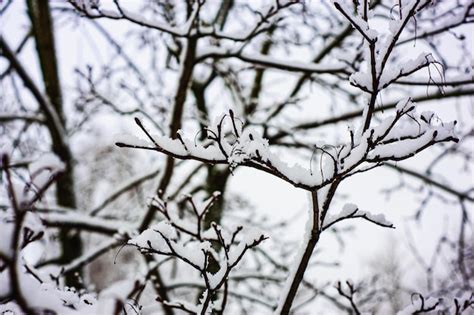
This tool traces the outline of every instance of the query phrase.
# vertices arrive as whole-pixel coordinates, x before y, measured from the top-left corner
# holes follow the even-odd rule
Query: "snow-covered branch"
[[[260,244],[266,237],[259,231],[239,226],[229,232],[213,222],[210,229],[203,231],[203,220],[210,207],[218,195],[214,195],[211,199],[204,202],[202,207],[197,206],[193,198],[189,196],[185,197],[191,208],[194,220],[185,222],[176,216],[170,215],[167,203],[158,199],[153,200],[155,207],[164,215],[166,219],[144,231],[139,235],[129,240],[128,244],[136,247],[145,255],[155,254],[174,258],[191,267],[201,275],[206,289],[203,293],[200,302],[197,306],[179,301],[160,301],[171,308],[180,309],[195,314],[206,314],[214,309],[222,312],[226,302],[222,302],[220,306],[213,301],[222,287],[226,287],[230,273],[238,264],[248,250]],[[214,247],[211,243],[218,244],[218,247]],[[226,289],[222,294],[226,295]]]
[[[359,210],[357,206],[353,204],[346,204],[340,213],[334,216],[328,215],[324,220],[322,229],[323,231],[329,228],[335,224],[342,221],[349,219],[353,219],[360,218],[368,221],[379,226],[389,228],[394,228],[393,224],[386,219],[384,215],[378,214],[380,215],[374,215],[369,212]]]

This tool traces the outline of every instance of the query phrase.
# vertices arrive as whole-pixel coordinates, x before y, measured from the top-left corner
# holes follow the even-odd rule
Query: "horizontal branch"
[[[61,268],[61,275],[62,275],[76,271],[90,263],[97,258],[110,250],[115,248],[120,245],[124,243],[124,241],[115,239],[108,239],[94,248],[74,260]]]
[[[275,308],[276,305],[269,301],[266,301],[256,296],[243,293],[235,291],[231,289],[228,289],[228,294],[238,299],[245,300],[256,303],[271,309]],[[182,288],[187,288],[206,289],[205,285],[198,282],[194,282],[188,281],[190,282],[173,282],[166,285],[166,289],[171,290],[178,290]],[[232,280],[232,277],[229,278]]]
[[[45,123],[45,119],[41,115],[27,114],[15,113],[11,113],[13,114],[0,114],[0,123],[4,123],[19,120],[32,123],[38,123],[42,124]]]
[[[153,178],[161,171],[161,167],[143,175],[137,177],[124,184],[113,192],[108,196],[98,205],[90,211],[89,215],[93,216],[97,215],[100,211],[123,194],[144,182]]]
[[[428,81],[428,80],[424,81],[420,80],[398,80],[393,83],[395,84],[401,85],[422,86],[437,86],[442,87],[449,86],[453,87],[458,86],[462,86],[472,84],[474,84],[474,78],[470,79],[458,80],[444,80],[439,82],[435,82],[432,80]]]
[[[415,35],[402,40],[397,43],[397,47],[407,43],[418,40],[426,38],[431,37],[438,34],[449,31],[454,28],[455,28],[464,24],[468,24],[467,18],[470,16],[470,12],[474,6],[472,3],[470,5],[466,6],[461,14],[455,15],[450,17],[451,23],[443,24],[442,22],[440,27],[435,27],[433,28],[430,24],[430,28],[421,32],[415,33]]]
[[[435,180],[427,175],[417,171],[406,168],[402,166],[391,163],[384,163],[383,165],[388,167],[401,173],[406,174],[421,180],[427,184],[435,187],[457,197],[461,200],[466,200],[474,202],[474,197],[470,196],[466,193],[461,192],[454,189],[445,184],[439,182]]]
[[[277,140],[289,135],[296,130],[305,130],[314,129],[325,126],[361,117],[364,111],[361,109],[323,120],[304,123],[299,124],[286,131],[283,130],[268,138],[270,143],[275,143]],[[460,89],[444,93],[438,91],[438,92],[431,94],[412,98],[413,102],[419,103],[434,100],[439,100],[456,97],[469,96],[474,95],[474,88],[470,88],[468,89]],[[382,112],[386,110],[391,110],[396,108],[398,101],[374,108],[374,112]]]
[[[215,48],[199,54],[196,58],[196,62],[200,62],[208,58],[220,59],[229,58],[236,58],[240,60],[254,65],[268,68],[272,68],[284,71],[305,73],[308,74],[314,73],[321,74],[348,74],[346,65],[340,63],[332,65],[322,65],[318,63],[283,60],[256,53],[243,53],[239,51],[229,51],[219,48]]]
[[[38,103],[45,116],[48,127],[53,137],[54,138],[59,140],[63,146],[67,147],[66,141],[64,138],[66,133],[63,126],[60,118],[54,107],[42,93],[31,77],[27,72],[7,43],[0,35],[0,50],[2,55],[9,61],[11,66],[16,72],[23,82],[25,86],[32,94]]]
[[[108,235],[112,235],[126,229],[131,229],[132,225],[126,222],[114,219],[107,219],[89,216],[76,213],[48,213],[41,216],[41,218],[44,224],[49,227],[61,227],[72,228],[94,232],[100,233]]]

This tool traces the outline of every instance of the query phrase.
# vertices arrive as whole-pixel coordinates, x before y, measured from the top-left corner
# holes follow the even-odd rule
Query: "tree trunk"
[[[66,121],[64,115],[61,88],[54,39],[54,34],[51,15],[48,1],[34,0],[27,0],[28,12],[31,21],[39,62],[41,69],[46,94],[59,119],[59,122],[48,122],[47,125],[51,135],[52,143],[52,151],[65,163],[65,173],[57,180],[56,195],[58,205],[70,208],[76,208],[76,200],[74,184],[74,170],[72,154],[64,138],[68,136],[63,132],[66,128]],[[77,231],[64,228],[60,230],[60,240],[62,252],[61,262],[66,263],[80,256],[82,252],[82,244],[80,236]],[[66,275],[66,285],[77,287],[81,287],[81,283],[76,275]],[[61,125],[62,129],[58,129],[57,123]]]

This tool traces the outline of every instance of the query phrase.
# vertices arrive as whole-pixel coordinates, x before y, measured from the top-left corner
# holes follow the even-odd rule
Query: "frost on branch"
[[[2,302],[0,309],[4,312],[22,312],[32,314],[32,310],[38,310],[66,314],[73,314],[75,309],[87,307],[86,297],[82,298],[72,291],[58,289],[51,279],[46,277],[37,271],[32,265],[36,263],[42,251],[41,241],[45,235],[45,230],[39,218],[34,212],[34,205],[51,185],[62,168],[61,164],[54,156],[48,156],[38,161],[31,166],[31,181],[26,184],[20,184],[13,178],[9,168],[9,157],[5,154],[2,158],[2,166],[5,171],[6,187],[10,201],[10,207],[0,214],[0,235],[2,240],[0,250],[0,298]]]
[[[152,146],[145,146],[141,144],[118,142],[116,146],[153,150],[161,152],[179,159],[191,159],[210,164],[227,164],[232,168],[239,166],[249,166],[274,175],[297,186],[308,187],[315,187],[324,183],[320,172],[310,172],[309,169],[298,164],[290,165],[271,150],[267,140],[261,137],[259,132],[251,128],[241,130],[237,127],[239,122],[230,110],[230,115],[225,115],[218,121],[216,126],[207,127],[207,142],[199,143],[193,141],[179,133],[177,139],[172,139],[165,136],[152,136],[142,124],[140,120],[136,119],[137,124],[147,136]],[[230,126],[225,123],[229,122]]]
[[[117,142],[116,146],[156,151],[180,160],[194,160],[208,164],[224,164],[229,166],[231,170],[239,166],[250,167],[268,173],[285,181],[296,187],[309,191],[313,195],[311,214],[308,221],[308,232],[293,268],[281,293],[277,311],[282,313],[289,312],[298,288],[320,235],[324,230],[340,221],[351,218],[360,218],[384,227],[394,227],[382,216],[376,216],[349,206],[338,216],[330,216],[330,205],[339,184],[346,178],[382,165],[387,161],[399,161],[407,159],[437,143],[443,142],[458,141],[454,130],[456,122],[445,123],[431,113],[425,112],[418,114],[415,105],[410,98],[400,100],[392,115],[387,115],[376,125],[373,117],[375,102],[379,88],[367,91],[373,95],[361,118],[362,122],[358,128],[351,128],[346,143],[335,147],[329,143],[313,147],[329,158],[322,159],[317,169],[300,165],[290,165],[274,152],[266,139],[261,136],[258,129],[244,124],[234,116],[232,111],[218,119],[216,123],[206,128],[206,138],[202,141],[197,141],[197,135],[187,136],[178,131],[175,139],[165,136],[152,136],[139,119],[134,120],[148,139],[147,143],[140,142],[132,143]],[[211,305],[209,301],[213,288],[222,284],[223,277],[230,269],[223,269],[220,262],[217,280],[205,270],[210,258],[215,251],[204,242],[209,241],[200,230],[199,225],[194,229],[186,223],[173,219],[164,206],[157,206],[158,211],[162,212],[169,224],[192,238],[200,240],[199,246],[195,246],[198,252],[188,253],[184,243],[164,234],[163,228],[169,227],[162,225],[146,232],[139,243],[132,243],[146,253],[177,257],[182,261],[201,273],[207,288],[201,304],[206,309]],[[227,266],[244,251],[238,251],[234,256],[229,249],[224,255]],[[380,86],[380,76],[374,66],[370,83]],[[222,247],[227,248],[225,238],[219,236],[219,227],[213,226],[214,230]],[[187,311],[196,312],[186,308],[182,302],[173,305]],[[249,244],[245,242],[238,245],[244,250],[248,249]],[[385,66],[385,56],[380,62],[380,72]],[[199,211],[195,211],[197,220],[200,221]],[[335,150],[327,151],[325,147],[331,147]]]
[[[367,130],[363,133],[351,134],[351,144],[343,146],[340,152],[339,163],[340,171],[349,170],[363,162],[368,162],[377,163],[385,161],[398,161],[406,159],[434,144],[439,142],[452,141],[458,142],[455,132],[456,121],[445,123],[433,115],[423,112],[421,115],[416,113],[416,106],[410,99],[400,100],[397,106],[395,115],[390,116],[384,119],[376,126]]]
[[[432,55],[424,53],[412,60],[401,60],[394,52],[401,35],[408,24],[430,1],[399,1],[399,18],[389,22],[386,30],[373,28],[367,1],[358,3],[355,12],[350,1],[335,1],[336,8],[362,37],[361,49],[358,62],[348,63],[353,73],[348,79],[351,84],[361,90],[368,100],[360,119],[351,129],[343,144],[337,145],[315,141],[313,148],[321,162],[312,170],[312,156],[308,168],[301,165],[290,165],[274,151],[259,129],[235,117],[233,111],[218,118],[216,122],[204,128],[206,134],[198,141],[198,134],[186,135],[180,132],[171,132],[172,137],[164,136],[152,136],[139,119],[136,123],[147,137],[148,143],[129,141],[118,142],[117,146],[157,151],[177,159],[197,161],[208,164],[227,164],[231,171],[240,166],[250,167],[270,174],[311,193],[312,201],[303,244],[281,294],[276,313],[289,313],[299,285],[322,232],[340,221],[353,218],[360,218],[383,227],[392,228],[392,224],[381,215],[376,215],[360,210],[355,205],[348,205],[336,216],[330,206],[339,184],[346,178],[382,165],[388,161],[399,161],[407,159],[437,143],[458,140],[454,132],[455,122],[445,123],[428,111],[418,115],[415,104],[409,98],[401,100],[392,114],[381,114],[375,119],[377,101],[381,98],[380,92],[399,80],[436,63]],[[212,304],[207,302],[216,283],[220,283],[221,275],[227,272],[220,262],[218,272],[211,275],[206,269],[210,257],[218,261],[210,242],[208,231],[202,231],[199,222],[196,228],[169,213],[164,206],[156,206],[167,221],[144,232],[130,243],[146,253],[176,257],[199,272],[206,283],[206,290],[202,298],[201,310]],[[236,254],[224,250],[226,264],[232,264],[248,245],[247,241],[239,244]],[[226,249],[226,238],[219,235],[220,228],[212,226],[221,246]],[[181,302],[176,302],[173,307],[194,312]],[[200,220],[200,212],[196,210],[196,222]],[[171,233],[169,228],[174,228],[182,233]],[[191,238],[183,243],[181,235]],[[359,62],[367,69],[358,69]],[[194,245],[195,251],[190,250],[189,244]]]
[[[344,178],[365,170],[357,167],[364,163],[374,164],[367,169],[378,166],[385,161],[398,161],[406,159],[427,148],[439,142],[458,141],[454,129],[457,121],[444,123],[433,114],[426,112],[417,115],[415,104],[408,98],[400,101],[397,106],[395,114],[385,118],[376,126],[363,131],[362,125],[356,133],[351,131],[349,143],[341,145],[333,152],[323,151],[331,158],[326,161],[322,161],[319,169],[314,171],[310,168],[298,164],[290,165],[277,154],[273,152],[266,139],[262,138],[257,130],[249,127],[242,130],[232,111],[218,120],[217,125],[207,128],[207,140],[201,143],[191,140],[178,132],[178,139],[172,139],[165,136],[152,136],[137,118],[136,122],[148,138],[148,143],[141,140],[130,143],[117,142],[116,146],[158,151],[179,159],[187,160],[191,159],[210,164],[227,164],[232,169],[238,166],[246,166],[266,172],[282,179],[297,187],[309,190],[319,189],[339,178]],[[125,141],[131,141],[128,135]]]
[[[216,310],[223,309],[225,303],[227,290],[220,294],[221,305],[214,300],[227,283],[230,273],[239,263],[247,251],[261,243],[266,237],[260,232],[254,229],[249,229],[239,226],[231,230],[226,230],[213,222],[208,230],[202,230],[205,216],[219,194],[214,194],[210,199],[204,202],[201,209],[191,196],[186,196],[185,201],[191,206],[193,217],[187,220],[179,217],[169,210],[170,205],[165,201],[155,198],[151,205],[164,216],[164,220],[146,230],[129,240],[128,244],[137,247],[145,256],[154,254],[174,258],[195,270],[199,275],[205,289],[198,306],[182,301],[161,301],[172,308],[180,309],[193,314],[206,314]]]
[[[391,20],[387,29],[383,30],[371,28],[368,13],[364,16],[354,15],[348,3],[341,1],[334,1],[336,9],[340,11],[352,25],[365,39],[365,51],[367,66],[366,71],[361,70],[357,71],[351,75],[349,80],[351,84],[368,93],[373,95],[386,88],[391,84],[401,78],[408,76],[417,71],[424,68],[437,63],[431,54],[427,53],[422,53],[417,58],[397,64],[388,62],[392,54],[396,44],[407,24],[417,13],[432,2],[429,0],[415,0],[402,4],[400,1],[400,19],[395,19]],[[360,13],[365,10],[359,10]]]
[[[142,279],[125,281],[113,284],[98,295],[88,293],[84,291],[80,292],[73,288],[60,287],[57,277],[35,267],[44,252],[43,242],[48,238],[48,231],[43,224],[43,220],[35,211],[35,203],[41,199],[48,188],[55,182],[56,178],[63,168],[63,164],[54,155],[46,155],[30,165],[31,180],[25,184],[18,183],[10,171],[8,156],[4,155],[2,159],[2,167],[5,171],[6,187],[11,205],[5,210],[0,212],[0,277],[0,313],[29,314],[116,314],[117,307],[122,308],[134,294],[143,287]]]
[[[419,314],[428,313],[428,314],[436,309],[440,302],[440,300],[439,299],[431,298],[432,297],[425,299],[422,295],[418,294],[413,294],[412,297],[412,304],[407,306],[402,310],[397,313],[397,315],[404,315]]]
[[[325,230],[337,223],[344,220],[358,218],[364,219],[374,224],[384,227],[393,228],[393,224],[385,218],[384,214],[379,214],[375,215],[369,212],[365,211],[361,211],[356,205],[352,204],[346,204],[343,208],[341,212],[336,215],[329,215],[324,219],[323,223],[322,230]]]

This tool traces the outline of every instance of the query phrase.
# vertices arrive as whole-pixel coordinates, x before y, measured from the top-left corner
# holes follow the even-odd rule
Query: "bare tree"
[[[344,201],[340,191],[354,177],[373,173],[376,168],[395,172],[386,182],[399,179],[399,184],[383,191],[391,197],[407,193],[422,198],[413,218],[419,222],[436,211],[433,202],[459,206],[457,233],[444,233],[438,245],[453,257],[449,265],[457,280],[433,284],[443,267],[419,254],[417,244],[410,244],[413,255],[427,273],[428,288],[412,288],[412,301],[393,301],[393,310],[413,314],[453,308],[457,315],[472,308],[472,273],[469,267],[473,189],[445,164],[463,164],[464,170],[471,171],[472,116],[466,115],[474,90],[468,27],[473,21],[474,5],[468,1],[433,2],[426,0],[394,1],[343,1],[306,3],[297,1],[169,1],[139,2],[83,0],[56,2],[27,0],[27,30],[23,36],[6,34],[0,38],[2,61],[2,112],[0,116],[5,180],[5,235],[19,236],[31,227],[22,220],[23,213],[38,214],[46,230],[20,247],[17,242],[3,251],[1,272],[10,275],[10,289],[0,294],[2,307],[30,313],[46,311],[95,312],[106,314],[152,312],[206,314],[269,312],[289,315],[323,298],[341,312],[356,314],[372,310],[391,295],[375,276],[361,283],[346,281],[318,285],[305,278],[324,257],[323,245],[327,234],[347,243],[344,227],[356,218],[390,230],[396,227],[384,216]],[[253,168],[256,177],[263,172],[306,192],[310,197],[306,228],[298,252],[287,238],[288,221],[272,225],[228,192],[229,178],[243,167]],[[89,265],[103,255],[120,255],[121,245],[139,249],[134,258],[143,268],[138,276],[126,274],[123,282],[108,284],[92,298],[94,276]],[[61,77],[61,65],[72,50],[62,38],[75,30],[92,45],[78,50],[99,52]],[[44,243],[43,234],[59,237],[59,246],[49,246],[42,258],[32,264],[22,258],[29,252],[27,243]],[[116,162],[99,165],[93,160],[99,150],[89,143],[135,149],[115,149],[105,159],[122,154],[129,175]],[[50,300],[29,299],[21,281],[24,275],[49,288],[28,291],[28,296],[51,296]],[[63,162],[36,169],[33,162],[50,150]],[[40,68],[39,73],[23,56],[32,37]],[[15,187],[20,185],[24,194],[34,190],[36,197],[24,204],[18,202]],[[18,9],[19,4],[7,0],[1,7],[2,17]],[[47,174],[47,184],[35,185],[36,172]],[[109,129],[128,134],[117,140],[109,138]],[[422,156],[426,162],[404,162],[414,156]],[[54,198],[45,190],[54,183],[57,189]],[[378,192],[369,187],[367,197]],[[122,183],[109,182],[125,176]],[[452,122],[440,119],[447,113]],[[133,121],[138,129],[127,128]]]

